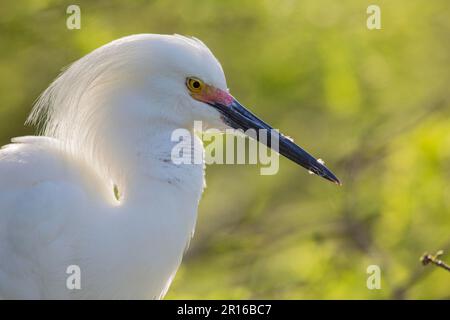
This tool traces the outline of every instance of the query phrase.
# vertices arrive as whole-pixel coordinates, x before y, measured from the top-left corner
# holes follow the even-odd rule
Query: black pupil
[[[200,88],[200,83],[198,81],[194,81],[192,84],[193,88],[197,89]]]

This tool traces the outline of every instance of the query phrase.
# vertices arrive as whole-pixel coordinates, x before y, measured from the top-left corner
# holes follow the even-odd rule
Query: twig
[[[431,263],[444,269],[450,272],[450,266],[446,264],[446,263],[439,259],[439,257],[443,255],[443,250],[439,250],[434,256],[430,254],[426,253],[420,259],[423,265],[425,266]]]

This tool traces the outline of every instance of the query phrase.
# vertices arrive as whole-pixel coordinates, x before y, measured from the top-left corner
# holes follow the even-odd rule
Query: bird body
[[[182,256],[194,231],[198,204],[203,186],[203,166],[197,166],[185,169],[184,175],[169,176],[141,175],[131,182],[129,187],[136,192],[123,204],[114,203],[111,192],[92,169],[84,163],[66,155],[55,142],[43,137],[27,137],[14,140],[14,144],[4,147],[0,152],[1,199],[0,208],[0,298],[61,299],[130,298],[159,298],[164,295],[181,261]],[[69,265],[78,265],[81,271],[81,290],[69,290],[66,285],[66,270]],[[161,160],[160,169],[167,172],[167,163]],[[151,168],[157,172],[158,164],[154,163]]]
[[[97,49],[74,63],[59,76],[39,98],[27,122],[41,127],[41,135],[17,138],[0,150],[0,299],[68,299],[163,298],[175,274],[194,231],[198,205],[204,186],[204,163],[177,164],[172,161],[172,148],[181,141],[173,141],[173,132],[181,128],[196,138],[196,145],[202,145],[193,131],[193,122],[198,119],[213,128],[244,127],[270,128],[266,124],[245,109],[229,94],[221,65],[207,47],[197,39],[175,36],[142,34],[122,38]],[[334,182],[339,182],[330,171],[291,141],[281,136],[280,152],[310,170]],[[80,269],[80,288],[71,288],[67,283],[71,265]]]

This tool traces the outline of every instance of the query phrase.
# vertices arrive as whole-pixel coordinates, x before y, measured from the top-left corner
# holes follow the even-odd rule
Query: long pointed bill
[[[243,106],[235,99],[228,95],[229,98],[226,104],[222,102],[212,101],[206,102],[214,107],[223,115],[223,119],[232,127],[236,129],[241,129],[245,131],[252,129],[257,133],[256,139],[263,143],[311,172],[339,185],[341,184],[338,178],[321,162],[316,159],[288,138],[281,134],[256,116]],[[274,138],[278,140],[278,151],[275,143],[272,142]],[[264,138],[262,134],[266,135]]]

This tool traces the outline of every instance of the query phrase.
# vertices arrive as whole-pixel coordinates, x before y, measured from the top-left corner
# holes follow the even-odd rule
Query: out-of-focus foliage
[[[177,33],[196,36],[204,41],[221,61],[232,93],[263,118],[293,137],[310,152],[323,158],[345,184],[340,188],[314,176],[285,159],[281,159],[279,174],[262,177],[255,165],[214,165],[207,168],[208,185],[202,201],[196,234],[167,298],[370,298],[450,298],[450,274],[433,266],[422,267],[418,259],[424,251],[450,250],[450,110],[449,106],[450,64],[450,25],[448,0],[388,1],[333,0],[305,1],[205,1],[76,1],[82,12],[82,29],[70,31],[66,27],[66,7],[74,1],[31,0],[27,1],[2,1],[0,5],[0,143],[5,145],[11,137],[34,132],[22,124],[34,100],[64,66],[110,40],[133,33]],[[366,29],[366,8],[370,3],[381,6],[382,30]],[[366,268],[371,264],[379,265],[382,273],[382,290],[368,290]]]

